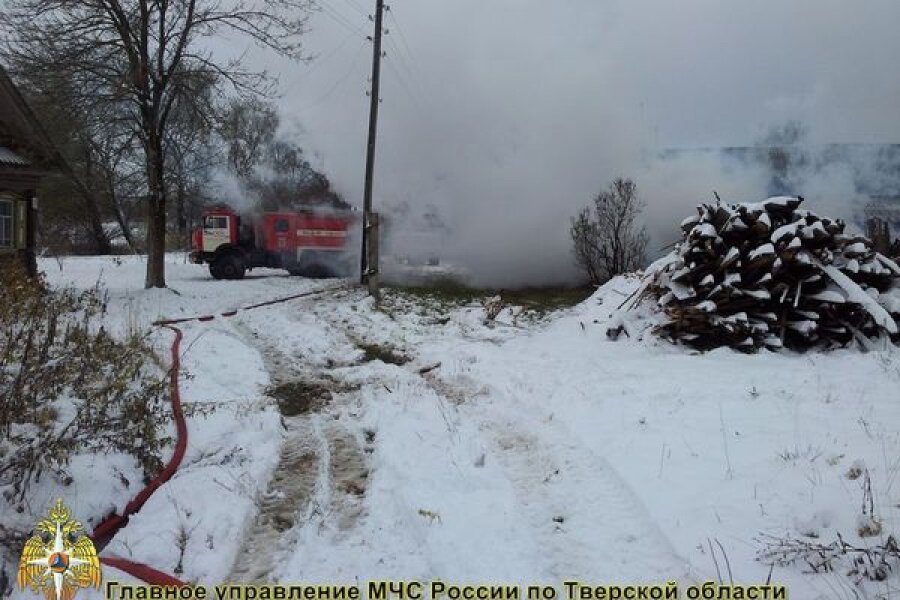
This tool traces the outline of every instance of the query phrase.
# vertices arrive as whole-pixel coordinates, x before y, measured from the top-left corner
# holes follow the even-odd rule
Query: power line
[[[367,38],[367,36],[360,26],[355,25],[352,20],[349,19],[334,8],[326,4],[316,2],[316,6],[320,9],[320,11],[345,29],[363,38]]]
[[[425,110],[430,109],[439,105],[433,93],[424,83],[423,78],[417,75],[410,65],[399,52],[395,44],[393,46],[395,52],[389,53],[387,58],[389,64],[393,63],[394,69],[398,76],[404,80],[412,91],[416,101],[420,103]],[[397,59],[392,61],[393,58]]]
[[[358,4],[355,0],[344,0],[347,4],[357,12],[362,15],[368,18],[369,12]]]
[[[427,99],[423,98],[421,93],[417,94],[413,92],[413,86],[411,87],[408,82],[408,78],[397,65],[400,65],[405,68],[405,65],[399,61],[391,62],[392,54],[388,53],[386,57],[386,64],[396,76],[397,81],[412,101],[421,110],[426,110]]]
[[[306,111],[319,105],[331,96],[338,87],[346,81],[353,72],[363,49],[368,45],[368,39],[359,46],[351,63],[350,67],[344,75],[338,79],[335,83],[327,92],[312,103],[302,108],[301,112]]]
[[[405,70],[411,75],[413,75],[398,45],[392,40],[390,35],[387,35],[385,39],[388,46],[391,51],[390,56],[396,58],[396,61],[403,66],[404,70]]]
[[[394,25],[394,29],[396,30],[407,53],[413,61],[416,60],[401,27],[399,22],[394,15],[394,13],[389,6],[388,10],[388,14]]]
[[[423,84],[428,78],[424,76],[421,68],[421,64],[417,59],[415,54],[412,50],[398,20],[394,15],[394,11],[389,7],[386,7],[389,16],[394,24],[389,33],[397,32],[404,51],[401,51],[400,46],[392,40],[392,35],[388,35],[387,38],[392,45],[394,49],[398,54],[398,61],[406,71],[410,79],[428,104],[435,105],[434,98],[428,88]],[[404,58],[404,53],[407,58]]]
[[[320,68],[322,64],[327,62],[346,46],[350,39],[357,37],[356,34],[351,32],[334,48],[323,57],[319,56],[313,59],[313,66],[307,71],[295,79],[282,93],[288,93],[301,82],[305,81],[315,72]]]

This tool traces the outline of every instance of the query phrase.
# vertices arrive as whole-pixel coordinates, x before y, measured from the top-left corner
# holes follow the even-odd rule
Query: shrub
[[[645,205],[638,196],[636,186],[631,179],[618,178],[610,184],[609,188],[597,195],[592,206],[585,207],[578,216],[572,219],[570,232],[573,242],[573,251],[577,264],[586,272],[592,284],[600,284],[617,275],[636,270],[645,264],[648,238],[645,228],[636,222]]]
[[[161,469],[160,451],[169,440],[161,435],[161,426],[167,421],[166,384],[145,334],[132,334],[122,341],[114,338],[97,321],[106,311],[106,300],[96,288],[85,292],[48,290],[43,281],[28,279],[23,273],[6,270],[0,282],[0,487],[7,502],[22,503],[31,484],[47,473],[65,484],[72,481],[67,469],[70,455],[86,452],[122,452],[135,457],[148,479]]]

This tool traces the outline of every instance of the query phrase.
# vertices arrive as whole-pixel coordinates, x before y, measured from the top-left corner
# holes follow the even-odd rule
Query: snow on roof
[[[25,158],[6,147],[0,145],[0,165],[15,166],[31,166],[31,162]]]

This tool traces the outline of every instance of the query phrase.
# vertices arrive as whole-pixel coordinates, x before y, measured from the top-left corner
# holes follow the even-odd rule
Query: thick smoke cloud
[[[900,119],[896,118],[900,73],[891,63],[900,53],[900,37],[893,31],[900,20],[900,3],[890,0],[851,3],[835,0],[741,0],[729,3],[718,0],[569,0],[551,3],[534,0],[395,0],[388,18],[376,176],[376,206],[436,207],[451,230],[446,249],[484,284],[551,283],[577,278],[569,251],[568,220],[616,175],[634,177],[648,205],[646,216],[654,250],[671,241],[678,221],[715,190],[725,199],[756,200],[767,194],[768,175],[754,164],[734,164],[711,153],[684,153],[663,163],[656,158],[663,149],[749,146],[762,139],[771,127],[794,119],[808,127],[808,144],[900,142]],[[349,201],[361,204],[367,118],[366,88],[372,49],[362,37],[372,29],[362,0],[332,0],[313,20],[307,48],[320,56],[308,66],[275,63],[267,66],[281,73],[285,119]],[[849,174],[830,169],[803,179],[809,208],[848,217],[855,193]]]

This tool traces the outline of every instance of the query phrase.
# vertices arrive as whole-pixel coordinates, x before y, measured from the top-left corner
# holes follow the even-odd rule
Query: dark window
[[[14,230],[13,219],[13,201],[5,198],[0,198],[0,248],[11,248],[13,245],[13,234]]]
[[[206,216],[204,223],[204,228],[209,229],[221,229],[228,228],[228,217],[222,216]]]
[[[280,219],[276,221],[275,226],[276,231],[281,232],[285,232],[289,230],[289,223],[287,219]]]

